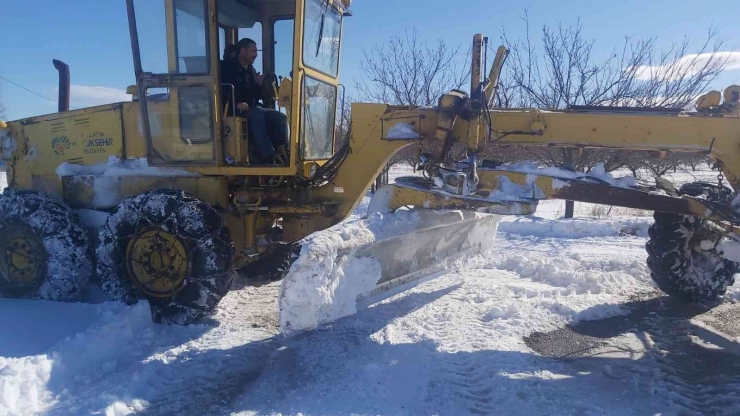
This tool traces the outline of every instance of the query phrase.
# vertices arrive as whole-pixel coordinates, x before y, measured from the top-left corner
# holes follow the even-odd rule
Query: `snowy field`
[[[328,326],[287,339],[279,334],[276,297],[280,283],[252,286],[238,280],[213,317],[189,327],[152,325],[147,304],[128,306],[116,303],[76,304],[0,299],[3,332],[0,338],[0,415],[129,415],[428,415],[504,414],[525,415],[639,415],[740,414],[740,404],[740,289],[731,288],[723,304],[710,310],[677,306],[654,289],[645,262],[646,230],[652,220],[648,213],[631,212],[591,215],[593,211],[576,209],[578,218],[563,221],[537,217],[509,218],[500,225],[492,256],[468,259],[457,269]],[[352,219],[362,216],[366,199]]]

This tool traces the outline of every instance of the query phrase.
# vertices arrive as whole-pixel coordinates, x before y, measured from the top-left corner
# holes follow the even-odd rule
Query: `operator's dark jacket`
[[[242,67],[237,59],[231,59],[223,62],[221,69],[221,84],[234,84],[235,100],[237,104],[242,102],[247,104],[252,108],[257,106],[257,103],[261,96],[261,88],[257,82],[255,69],[251,65],[247,68]],[[234,112],[232,107],[231,90],[231,86],[222,86],[222,93],[223,105],[229,104],[229,115],[233,115]]]

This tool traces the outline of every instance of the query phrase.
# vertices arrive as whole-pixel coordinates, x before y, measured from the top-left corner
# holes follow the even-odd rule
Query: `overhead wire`
[[[27,88],[1,75],[0,74],[0,79],[1,79],[9,83],[30,93],[35,95],[52,102],[57,103],[58,103],[58,101],[45,96],[41,94]]]

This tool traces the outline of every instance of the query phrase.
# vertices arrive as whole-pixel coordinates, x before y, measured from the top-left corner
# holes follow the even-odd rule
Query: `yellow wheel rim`
[[[19,289],[27,288],[33,289],[39,286],[46,274],[46,268],[47,254],[40,237],[28,225],[21,223],[11,223],[9,224],[0,224],[0,233],[3,237],[0,241],[0,279],[12,288]]]
[[[188,251],[185,244],[181,239],[169,232],[156,227],[148,227],[139,231],[130,241],[127,247],[126,259],[128,275],[143,292],[151,296],[164,298],[174,296],[184,285],[185,280],[190,274],[190,260]]]

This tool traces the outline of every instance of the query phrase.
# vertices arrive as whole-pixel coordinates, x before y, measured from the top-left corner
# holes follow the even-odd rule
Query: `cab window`
[[[333,78],[338,75],[341,27],[342,21],[342,14],[326,0],[306,0],[306,6],[304,27],[303,60],[304,64]]]
[[[294,19],[282,19],[274,21],[272,30],[274,45],[274,59],[273,66],[275,74],[279,77],[292,77],[293,53]]]

